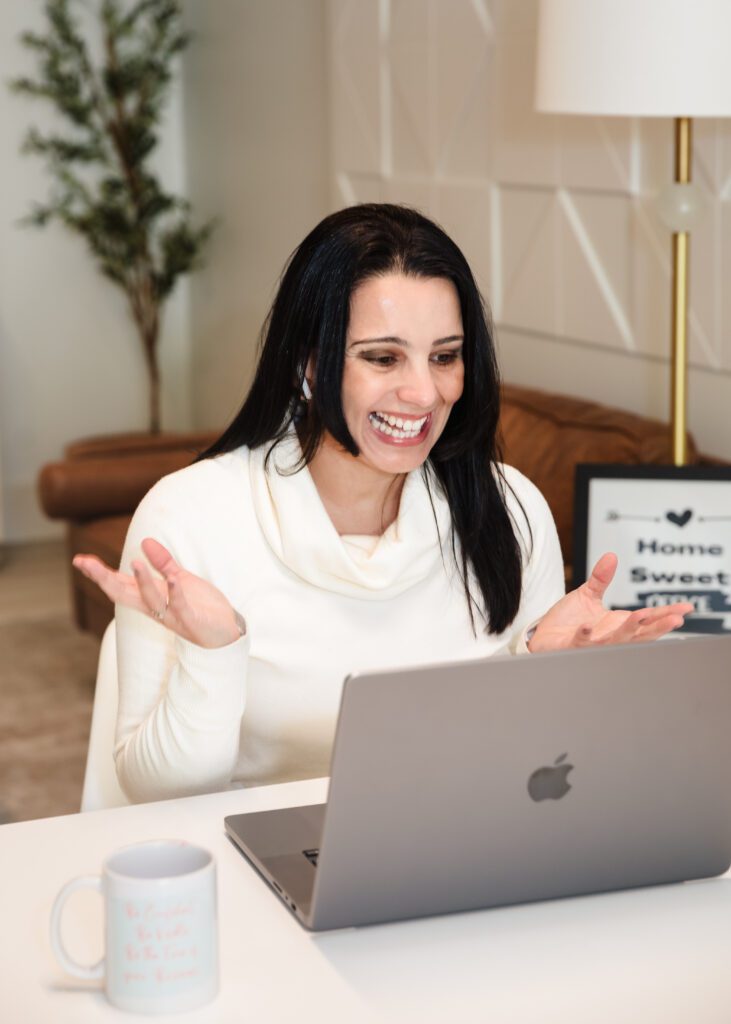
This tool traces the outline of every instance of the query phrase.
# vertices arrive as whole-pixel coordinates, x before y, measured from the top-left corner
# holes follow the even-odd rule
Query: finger
[[[72,564],[88,578],[98,585],[111,601],[140,610],[144,607],[136,580],[132,577],[112,569],[96,556],[86,555],[78,555],[73,558]]]
[[[104,571],[109,572],[114,571],[104,561],[97,556],[84,554],[76,554],[72,560],[72,565],[86,575],[90,577],[99,574]]]
[[[145,563],[134,559],[132,566],[141,597],[144,603],[143,610],[162,622],[160,615],[167,607],[168,601],[167,585],[164,581],[156,580]]]
[[[641,642],[656,640],[684,624],[684,616],[675,614],[668,614],[663,611],[662,615],[648,615],[643,618],[630,617],[622,624],[614,630],[594,640],[596,644],[606,645]],[[657,609],[647,610],[655,613]]]
[[[631,613],[626,621],[625,625],[632,626],[651,626],[665,617],[670,616],[678,619],[683,622],[685,616],[695,610],[692,604],[684,602],[669,605],[638,609]]]
[[[642,635],[649,629],[653,629],[656,622],[671,616],[682,626],[685,615],[694,610],[694,606],[686,601],[670,605],[636,609],[632,612],[617,610],[609,612],[595,624],[592,636],[592,642],[606,641],[610,643],[632,642],[638,629]],[[663,635],[669,629],[664,627],[658,635]],[[678,628],[675,623],[671,628]]]
[[[683,616],[691,614],[695,611],[695,605],[689,602],[679,602],[664,606],[662,606],[666,613],[678,614]]]
[[[636,635],[632,638],[630,642],[640,642],[656,640],[677,629],[683,626],[685,621],[682,615],[668,615],[656,621],[649,626],[643,627],[637,631]]]
[[[612,581],[617,568],[618,560],[616,555],[608,552],[601,556],[595,565],[589,578],[583,585],[582,589],[587,590],[591,597],[601,600],[607,588]]]
[[[166,547],[153,538],[145,538],[142,542],[141,546],[144,553],[152,565],[160,574],[166,578],[180,571],[180,567]]]

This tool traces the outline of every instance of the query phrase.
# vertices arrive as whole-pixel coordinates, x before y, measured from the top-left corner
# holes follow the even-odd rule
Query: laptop
[[[353,675],[345,680],[336,734],[327,804],[233,815],[224,819],[227,834],[302,924],[315,931],[716,876],[731,865],[731,637],[703,637],[490,659]]]

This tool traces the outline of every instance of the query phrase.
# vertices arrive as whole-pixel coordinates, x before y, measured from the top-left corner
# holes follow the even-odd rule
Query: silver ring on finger
[[[169,595],[166,599],[165,604],[163,608],[159,610],[154,610],[152,613],[153,617],[159,622],[162,623],[167,612],[169,605]]]

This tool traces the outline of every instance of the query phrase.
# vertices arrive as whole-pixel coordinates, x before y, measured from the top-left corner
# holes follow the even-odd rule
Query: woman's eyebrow
[[[399,346],[406,347],[409,343],[404,339],[394,336],[384,336],[362,339],[350,342],[349,347],[356,347],[360,345],[386,343],[394,344]],[[463,335],[452,335],[435,340],[432,344],[433,347],[456,341],[464,341]]]

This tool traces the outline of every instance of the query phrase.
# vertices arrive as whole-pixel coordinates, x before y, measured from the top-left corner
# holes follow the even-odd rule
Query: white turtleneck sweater
[[[449,509],[435,481],[432,487],[434,512],[420,470],[410,474],[405,482],[397,520],[378,538],[338,536],[307,469],[281,476],[275,466],[292,466],[301,453],[294,437],[277,447],[267,470],[264,465],[265,449],[242,449],[190,466],[159,481],[143,499],[130,525],[120,568],[128,573],[145,537],[154,537],[167,547],[181,566],[215,584],[247,621],[247,635],[226,647],[210,650],[182,640],[149,617],[118,605],[116,615],[119,679],[119,705],[115,749],[118,776],[127,795],[134,801],[153,800],[244,785],[258,785],[327,775],[343,679],[351,672],[484,657],[519,649],[525,628],[544,614],[564,593],[560,547],[550,511],[537,489],[516,470],[505,466],[505,475],[526,513],[533,535],[530,543],[524,515],[509,489],[506,497],[524,553],[523,593],[519,613],[509,630],[498,636],[472,631],[464,590],[453,563],[448,538]],[[444,545],[440,549],[434,513]]]

